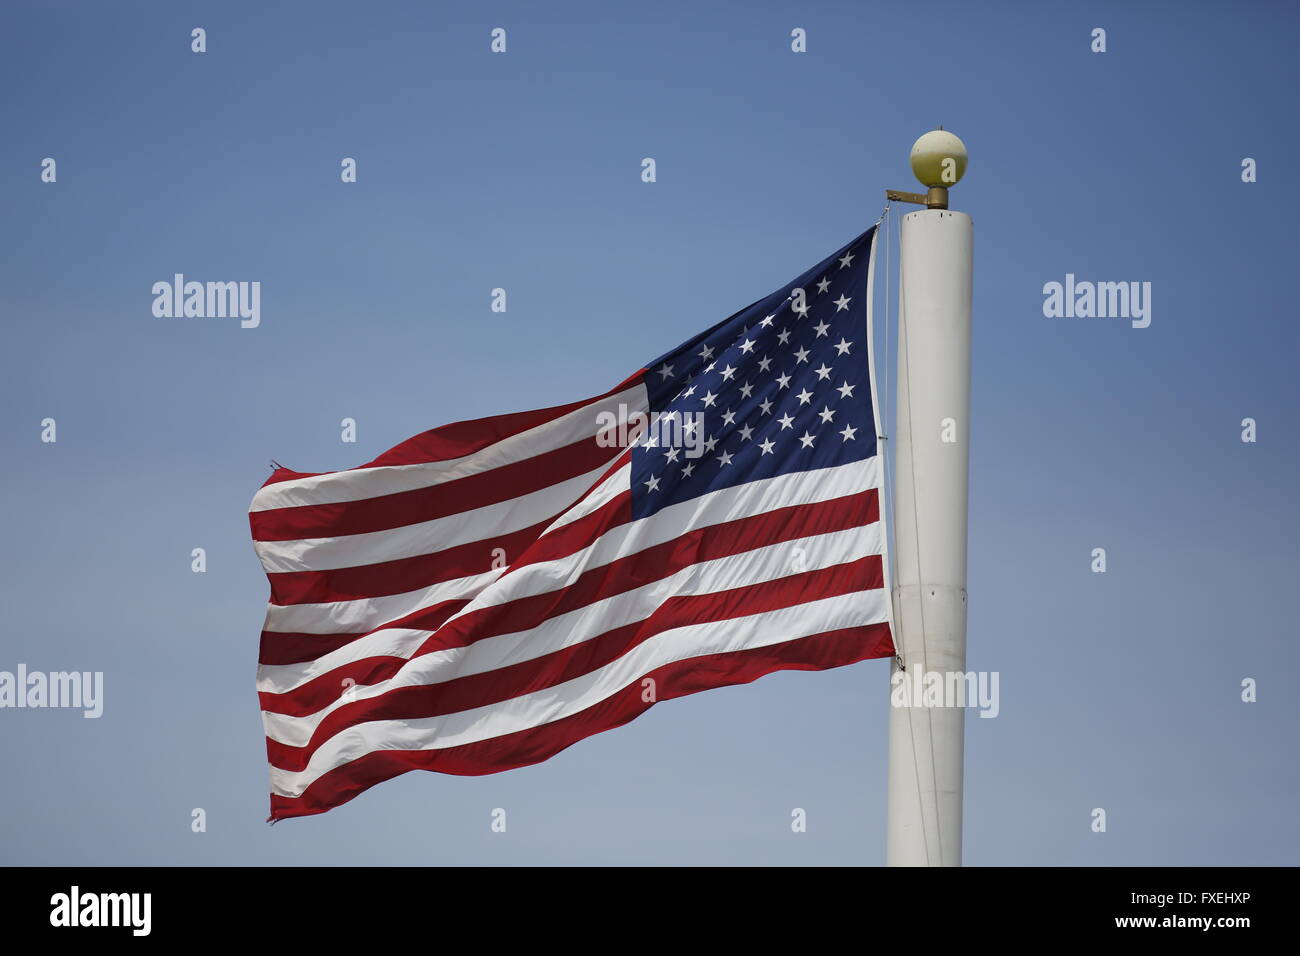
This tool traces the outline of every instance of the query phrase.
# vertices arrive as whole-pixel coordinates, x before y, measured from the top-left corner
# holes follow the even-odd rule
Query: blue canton
[[[648,365],[645,379],[651,415],[673,416],[690,437],[686,442],[658,440],[672,429],[651,428],[632,451],[633,516],[637,518],[712,491],[788,473],[826,468],[868,458],[878,453],[867,358],[866,281],[874,227],[790,283]],[[699,457],[687,457],[693,447]]]

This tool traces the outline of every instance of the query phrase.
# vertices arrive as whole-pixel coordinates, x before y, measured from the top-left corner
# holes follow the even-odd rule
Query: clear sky
[[[433,425],[567,402],[605,391],[646,362],[793,278],[877,220],[886,188],[915,189],[906,154],[917,135],[941,123],[965,139],[972,161],[951,202],[976,221],[968,666],[1000,673],[1000,716],[967,719],[966,861],[971,864],[1300,864],[1296,591],[1300,325],[1293,291],[1298,7],[1289,3],[279,3],[79,3],[7,0],[0,15],[0,238],[1,669],[104,671],[104,716],[61,710],[0,710],[0,864],[877,863],[884,861],[888,664],[878,660],[823,673],[786,673],[672,702],[533,767],[477,779],[408,773],[325,815],[267,827],[267,766],[253,677],[268,586],[250,544],[246,508],[273,458],[302,472],[348,468]],[[261,282],[261,324],[154,317],[151,285],[173,277]],[[1044,283],[1078,280],[1152,282],[1152,322],[1043,316]],[[488,51],[493,27],[507,30],[507,53]],[[342,158],[357,159],[358,182],[340,182]],[[207,29],[207,53],[191,53],[192,28]],[[508,312],[489,311],[494,287],[507,289]],[[340,442],[342,418],[357,420],[357,443]],[[1258,702],[1241,702],[1243,678],[1258,680]],[[1258,183],[1242,183],[1243,158],[1258,161]],[[191,572],[193,548],[207,549],[207,573]],[[641,182],[642,158],[656,159],[657,183]],[[791,52],[792,29],[807,30],[807,53]],[[792,809],[807,810],[807,833],[791,832]],[[1107,810],[1107,832],[1091,832],[1093,807]],[[508,811],[506,834],[489,830],[496,807]],[[57,420],[57,443],[40,441],[44,418]],[[57,160],[57,182],[41,182],[43,158]],[[1089,570],[1097,547],[1107,549],[1107,573]],[[1241,442],[1245,417],[1257,420],[1258,441]],[[191,832],[192,809],[205,809],[207,832]]]

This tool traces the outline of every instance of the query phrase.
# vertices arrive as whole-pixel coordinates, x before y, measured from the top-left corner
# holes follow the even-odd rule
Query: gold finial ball
[[[949,187],[959,181],[965,172],[967,164],[967,150],[962,140],[953,134],[940,128],[926,133],[915,142],[911,150],[910,162],[913,173],[922,184],[928,187]]]

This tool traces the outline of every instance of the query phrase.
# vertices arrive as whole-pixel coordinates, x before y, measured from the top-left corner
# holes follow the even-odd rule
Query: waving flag
[[[757,678],[781,669],[817,670],[893,655],[879,493],[883,481],[868,324],[874,227],[786,286],[661,357],[604,395],[565,406],[458,423],[417,435],[362,467],[321,475],[277,469],[249,508],[252,537],[272,589],[259,651],[258,687],[271,769],[271,820],[323,812],[408,769],[482,775],[539,762],[587,736],[627,723],[658,701]]]

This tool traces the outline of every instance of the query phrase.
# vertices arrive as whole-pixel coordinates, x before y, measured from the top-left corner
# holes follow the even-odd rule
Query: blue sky
[[[246,509],[272,458],[304,472],[351,467],[423,429],[455,420],[557,404],[602,392],[651,359],[796,276],[877,220],[886,188],[916,189],[906,162],[911,141],[940,122],[966,140],[972,161],[951,202],[976,221],[968,666],[1001,672],[1001,715],[967,721],[966,861],[971,864],[1294,864],[1299,862],[1295,594],[1300,336],[1292,288],[1297,11],[1286,3],[938,3],[98,4],[7,2],[0,34],[3,357],[0,362],[2,668],[103,670],[106,713],[1,710],[0,862],[84,864],[681,863],[873,864],[883,862],[888,668],[881,660],[823,673],[787,673],[669,703],[538,766],[477,779],[409,773],[324,816],[266,827],[266,764],[252,675],[267,586],[249,542]],[[262,325],[153,317],[151,285],[178,272],[196,279],[261,281]],[[1152,282],[1152,324],[1044,317],[1042,286],[1065,278]],[[508,53],[488,52],[491,28],[507,29]],[[357,158],[358,183],[340,183],[341,158]],[[341,418],[358,421],[357,444],[339,442]],[[508,289],[508,312],[489,311],[492,288]],[[1244,677],[1259,680],[1259,702],[1240,702]],[[640,182],[641,158],[656,158],[658,182]],[[1107,548],[1108,573],[1090,573],[1094,547]],[[1241,182],[1242,158],[1257,159],[1259,182]],[[506,834],[488,829],[494,807],[509,812]],[[42,158],[57,159],[57,183],[40,182]],[[193,547],[207,549],[208,572],[190,572]],[[1107,833],[1090,832],[1092,808],[1107,809]],[[1241,443],[1242,418],[1257,419],[1258,442]],[[790,52],[794,27],[808,31],[808,53]],[[208,52],[190,52],[193,27],[206,28]],[[791,833],[793,807],[808,811],[808,832]],[[57,419],[58,443],[40,442],[45,417]],[[190,832],[193,807],[207,811],[207,833]],[[1093,28],[1107,30],[1107,53],[1090,52]]]

